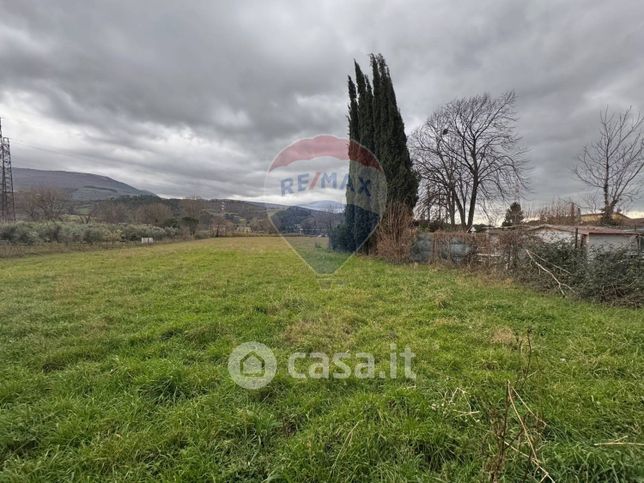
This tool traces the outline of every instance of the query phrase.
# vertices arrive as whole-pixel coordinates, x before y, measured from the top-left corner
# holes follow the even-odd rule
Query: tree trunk
[[[477,201],[478,183],[475,179],[473,183],[468,216],[466,229],[468,230],[472,227],[473,223],[473,219],[475,215],[476,205]]]
[[[602,218],[602,224],[611,224],[612,220],[612,214],[613,208],[611,207],[611,203],[609,199],[609,162],[606,158],[605,165],[605,170],[603,190],[604,200],[604,206]]]

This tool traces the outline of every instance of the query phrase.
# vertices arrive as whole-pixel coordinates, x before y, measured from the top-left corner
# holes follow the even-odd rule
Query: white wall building
[[[628,249],[636,252],[641,250],[641,234],[631,230],[622,230],[612,228],[589,226],[541,225],[528,228],[527,231],[544,241],[550,243],[562,241],[568,241],[572,243],[576,243],[579,247],[586,248],[590,251],[607,251],[621,249]]]

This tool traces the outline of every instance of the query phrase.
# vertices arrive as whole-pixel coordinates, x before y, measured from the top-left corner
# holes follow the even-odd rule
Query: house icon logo
[[[270,348],[263,344],[258,342],[248,342],[240,345],[234,349],[229,357],[228,366],[229,373],[236,384],[246,389],[258,389],[264,387],[274,378],[277,368],[276,358]]]
[[[246,376],[261,377],[265,372],[265,364],[263,359],[251,352],[244,357],[241,362],[241,373]]]

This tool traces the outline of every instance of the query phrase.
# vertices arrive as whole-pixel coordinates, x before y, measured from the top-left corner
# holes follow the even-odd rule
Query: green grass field
[[[642,481],[644,452],[641,424],[644,419],[644,311],[604,307],[538,294],[514,285],[445,269],[393,265],[362,257],[351,259],[333,279],[320,281],[278,237],[211,240],[100,252],[38,256],[0,261],[0,480],[217,480],[343,481],[388,480],[458,481],[487,480],[502,451],[499,476],[506,481],[540,480],[546,472],[556,481]],[[378,360],[387,360],[391,343],[414,350],[416,379],[295,380],[286,374],[286,361],[291,351],[372,352]],[[280,366],[276,378],[264,388],[253,392],[239,387],[228,377],[227,362],[231,349],[246,341],[259,341],[274,349]],[[505,418],[507,381],[517,390]]]

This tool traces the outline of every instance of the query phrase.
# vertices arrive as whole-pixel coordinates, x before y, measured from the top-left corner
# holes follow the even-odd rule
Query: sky
[[[589,191],[572,173],[578,153],[597,136],[601,109],[644,111],[644,3],[640,0],[543,0],[528,2],[512,0],[325,1],[311,2],[130,0],[103,2],[83,0],[0,0],[0,111],[4,134],[12,139],[12,159],[16,167],[90,172],[105,175],[163,196],[253,199],[263,196],[265,172],[278,151],[298,139],[323,134],[346,136],[347,75],[352,73],[354,58],[367,69],[369,52],[383,53],[389,65],[408,134],[435,110],[450,100],[487,92],[495,96],[513,88],[517,95],[518,130],[532,170],[524,204],[535,207],[559,198],[585,199]],[[640,198],[625,208],[644,216],[644,201]]]

